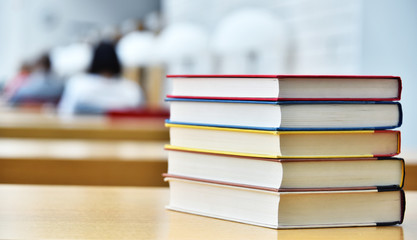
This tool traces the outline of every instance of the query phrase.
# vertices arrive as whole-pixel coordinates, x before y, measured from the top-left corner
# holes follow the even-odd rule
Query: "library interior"
[[[395,1],[383,0],[230,0],[2,0],[0,7],[0,239],[407,239],[416,239],[417,232],[417,106],[417,51],[417,2],[412,0]]]

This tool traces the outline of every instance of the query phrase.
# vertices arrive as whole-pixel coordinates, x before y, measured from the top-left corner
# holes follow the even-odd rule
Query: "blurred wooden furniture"
[[[403,148],[400,157],[404,158],[405,164],[405,172],[406,172],[405,176],[405,180],[404,189],[409,190],[417,190],[417,151],[413,149],[408,148]]]
[[[159,108],[163,105],[164,93],[166,89],[166,83],[164,83],[165,77],[165,70],[162,66],[154,65],[155,66],[137,67],[125,67],[123,70],[123,76],[126,78],[138,83],[142,88],[145,95],[147,106],[151,108]]]
[[[118,119],[112,118],[107,118],[100,116],[81,116],[70,119],[62,119],[54,114],[44,114],[29,112],[21,112],[13,110],[6,111],[4,109],[0,114],[0,138],[29,138],[44,139],[48,138],[69,139],[129,140],[160,141],[168,140],[169,136],[168,129],[164,127],[164,118],[131,119],[127,118]]]
[[[10,109],[3,106],[0,111],[0,183],[41,184],[90,185],[127,186],[168,186],[163,180],[161,174],[167,171],[167,158],[162,146],[169,141],[168,129],[164,127],[164,117],[131,118],[125,117],[82,116],[69,119],[58,118],[57,114],[25,109]]]
[[[412,162],[414,163],[406,163],[406,171],[405,180],[404,189],[409,190],[417,190],[417,162]]]
[[[167,171],[167,154],[163,148],[165,142],[121,141],[88,140],[48,139],[0,139],[0,183],[41,184],[90,185],[127,186],[167,186],[160,175]]]
[[[366,227],[276,230],[176,212],[166,210],[164,206],[168,203],[168,188],[118,187],[45,186],[29,185],[0,185],[0,239],[7,239],[108,239],[224,239],[277,239],[281,240],[292,239],[379,239],[414,239],[417,235],[417,192],[407,192],[407,209],[403,225],[384,227]]]

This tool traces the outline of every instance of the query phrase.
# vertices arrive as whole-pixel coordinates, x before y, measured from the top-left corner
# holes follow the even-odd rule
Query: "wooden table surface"
[[[1,115],[0,122],[0,136],[3,138],[31,138],[42,139],[49,138],[72,139],[101,139],[124,140],[153,140],[160,141],[169,139],[168,129],[164,127],[164,119],[157,118],[143,119],[113,119],[100,116],[79,116],[68,119],[61,118],[55,114],[37,113],[13,111],[8,112],[0,111]]]
[[[161,175],[167,171],[167,153],[163,147],[166,142],[149,141],[128,141],[114,140],[110,141],[94,140],[54,139],[10,139],[0,138],[0,183],[41,184],[90,185],[125,186],[168,186],[162,179]]]
[[[63,186],[13,185],[0,185],[0,239],[7,239],[161,239],[315,239],[417,239],[417,192],[406,192],[407,202],[407,209],[403,225],[386,227],[364,227],[342,228],[276,230],[176,212],[166,210],[164,206],[168,203],[168,188],[122,187],[97,187]]]

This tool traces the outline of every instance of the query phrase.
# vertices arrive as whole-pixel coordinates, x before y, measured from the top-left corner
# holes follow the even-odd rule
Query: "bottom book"
[[[401,224],[404,218],[405,204],[405,198],[403,190],[391,191],[365,190],[347,191],[320,191],[298,192],[275,192],[262,189],[232,186],[174,178],[169,177],[164,179],[170,183],[170,202],[167,208],[173,210],[222,219],[273,228],[306,228],[329,227],[390,225]]]

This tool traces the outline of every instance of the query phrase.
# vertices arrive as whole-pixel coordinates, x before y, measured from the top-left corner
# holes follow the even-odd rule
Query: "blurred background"
[[[22,183],[84,184],[139,185],[158,185],[162,179],[152,180],[145,176],[150,170],[134,171],[134,166],[144,169],[143,162],[155,172],[164,171],[166,160],[161,146],[169,139],[163,125],[163,120],[169,113],[163,99],[170,86],[164,75],[169,74],[349,74],[398,75],[403,79],[403,99],[404,123],[401,129],[402,135],[403,156],[417,162],[417,106],[417,2],[410,0],[393,1],[383,0],[316,0],[227,0],[61,0],[2,0],[0,4],[0,82],[2,93],[0,113],[0,151],[1,181]],[[126,177],[128,171],[132,171],[131,179],[116,181],[107,180]],[[56,176],[48,176],[51,170],[58,172],[60,168],[65,169]],[[83,163],[98,170],[96,176]],[[113,176],[116,168],[120,168],[120,176]],[[20,159],[19,165],[14,165],[13,159]],[[416,170],[409,170],[410,174],[417,174]],[[61,163],[52,164],[51,158]],[[30,173],[36,168],[38,174]],[[98,84],[95,78],[103,80]],[[72,169],[69,174],[63,171]]]

